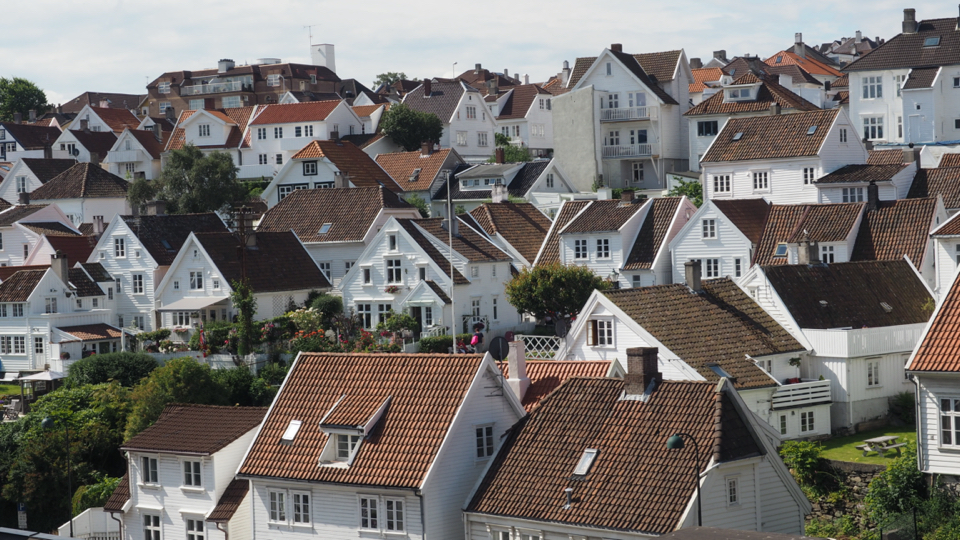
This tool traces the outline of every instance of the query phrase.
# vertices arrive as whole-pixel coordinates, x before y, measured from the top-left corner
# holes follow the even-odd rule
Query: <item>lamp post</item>
[[[702,511],[700,485],[700,470],[699,449],[696,440],[689,434],[679,432],[667,438],[667,450],[684,449],[684,438],[688,439],[693,443],[695,455],[695,462],[694,476],[696,484],[697,496],[698,526],[702,526]]]
[[[72,506],[72,460],[70,444],[69,425],[63,421],[66,437],[68,484],[68,501],[70,501],[70,536],[74,537]],[[49,431],[56,428],[56,419],[49,417],[45,417],[41,423],[41,427],[45,430]]]

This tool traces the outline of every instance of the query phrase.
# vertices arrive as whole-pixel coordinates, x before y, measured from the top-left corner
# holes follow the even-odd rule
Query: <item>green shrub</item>
[[[423,337],[420,341],[420,353],[437,353],[446,354],[450,352],[449,350],[452,345],[451,336],[447,335],[445,336]]]
[[[843,515],[834,519],[826,519],[822,520],[814,519],[806,525],[805,534],[812,537],[835,538],[835,537],[856,535],[860,532],[855,520],[849,515]]]
[[[821,467],[821,457],[822,449],[819,444],[806,441],[785,441],[780,448],[779,453],[787,467],[791,469],[800,484],[810,486],[815,482],[816,476]]]
[[[343,312],[343,305],[342,298],[324,294],[320,294],[308,305],[320,313],[323,324],[329,326],[331,320],[334,316]]]
[[[914,425],[916,417],[915,400],[915,395],[911,392],[901,392],[890,398],[890,413],[903,422],[908,425]]]
[[[888,465],[887,469],[879,474],[869,485],[864,501],[868,514],[874,522],[881,524],[890,516],[911,511],[927,496],[927,491],[923,473],[918,470],[916,456],[916,443],[908,442],[900,457],[896,458]]]
[[[90,384],[99,384],[115,379],[123,387],[132,387],[158,367],[158,363],[152,356],[142,353],[118,352],[119,353],[95,354],[76,361],[69,367],[65,385],[75,387]]]

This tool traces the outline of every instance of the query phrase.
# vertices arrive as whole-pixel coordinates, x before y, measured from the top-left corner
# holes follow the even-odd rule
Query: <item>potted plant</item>
[[[71,357],[69,352],[61,352],[60,355],[60,359],[63,360],[69,360],[70,358]]]
[[[400,287],[395,285],[388,285],[384,290],[384,292],[391,294],[396,294],[400,292]]]

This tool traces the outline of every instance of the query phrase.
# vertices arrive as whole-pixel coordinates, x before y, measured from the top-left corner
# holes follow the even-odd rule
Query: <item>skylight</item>
[[[812,135],[816,132],[817,128],[816,124],[808,128],[807,134],[808,136]]]
[[[781,55],[776,57],[775,63],[779,63],[778,64],[782,62],[783,56]]]
[[[733,141],[738,141],[742,138],[743,134],[743,132],[737,132],[733,137]]]
[[[318,234],[324,234],[328,233],[332,225],[331,223],[323,223],[321,227],[318,232]]]
[[[735,379],[729,373],[725,371],[722,367],[717,364],[708,364],[708,367],[716,374],[721,377],[731,379]]]
[[[940,43],[940,36],[931,36],[924,39],[923,47],[937,47]]]
[[[296,436],[301,426],[302,422],[299,420],[291,420],[287,428],[283,434],[281,438],[281,444],[291,444]]]
[[[171,245],[167,240],[163,239],[162,238],[161,243],[166,250],[169,251],[175,251]]]
[[[787,243],[778,243],[775,250],[774,257],[786,257],[787,253]]]
[[[881,302],[880,304],[882,308],[883,308],[885,312],[890,313],[893,311],[893,307],[889,304],[886,302]]]
[[[573,474],[579,476],[587,475],[598,453],[597,449],[588,448],[584,450],[581,458],[578,463]]]

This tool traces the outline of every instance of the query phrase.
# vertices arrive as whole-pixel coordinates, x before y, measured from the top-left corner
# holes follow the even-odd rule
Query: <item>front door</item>
[[[410,315],[416,320],[416,325],[414,329],[414,339],[418,339],[422,330],[423,325],[422,312],[422,307],[417,306],[413,307],[410,307]]]

